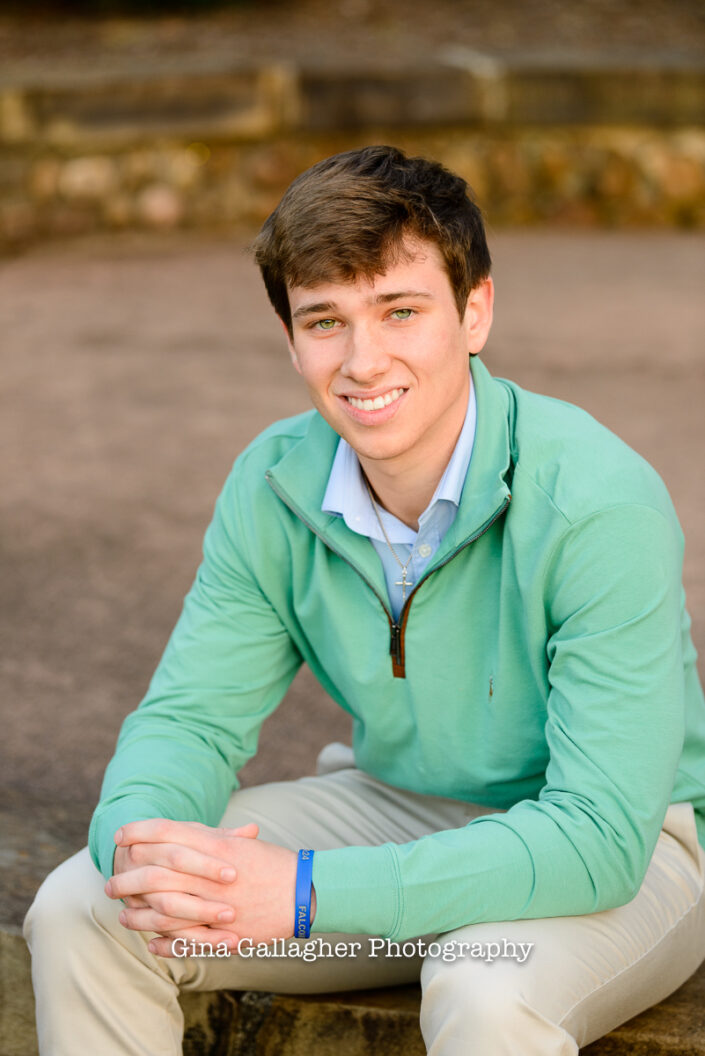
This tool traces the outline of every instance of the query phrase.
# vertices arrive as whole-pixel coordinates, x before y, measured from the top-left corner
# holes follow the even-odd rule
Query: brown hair
[[[253,246],[270,301],[291,334],[292,328],[287,285],[310,287],[329,281],[354,281],[359,275],[371,279],[405,257],[404,238],[410,236],[434,242],[442,255],[461,320],[470,291],[490,274],[491,261],[480,210],[469,196],[467,182],[438,163],[419,157],[408,157],[400,150],[390,146],[372,146],[331,156],[311,167],[292,182],[275,211],[267,218]]]

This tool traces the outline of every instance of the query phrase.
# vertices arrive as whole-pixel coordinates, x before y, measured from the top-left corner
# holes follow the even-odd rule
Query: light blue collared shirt
[[[473,449],[476,424],[476,401],[473,383],[470,377],[470,390],[465,420],[452,455],[429,504],[419,519],[418,533],[378,505],[379,514],[390,541],[402,565],[407,564],[407,596],[422,575],[456,516]],[[381,559],[393,615],[398,620],[403,604],[400,565],[395,560],[384,537],[367,490],[358,458],[351,446],[341,436],[332,466],[322,505],[322,511],[341,516],[352,531],[368,537]]]

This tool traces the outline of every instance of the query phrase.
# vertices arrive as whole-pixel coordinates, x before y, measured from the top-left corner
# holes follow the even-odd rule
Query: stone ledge
[[[705,112],[705,66],[664,64],[650,67],[501,63],[493,57],[458,49],[444,62],[432,62],[422,69],[369,71],[300,69],[288,63],[218,72],[105,75],[60,82],[0,83],[0,144],[68,148],[89,137],[104,150],[161,137],[210,137],[242,142],[257,141],[279,134],[332,132],[382,126],[390,129],[451,125],[456,126],[653,125],[673,128],[702,125]]]
[[[411,1056],[422,1056],[425,1052],[418,1025],[419,989],[411,986],[387,990],[305,996],[220,992],[182,995],[185,1020],[184,1056],[307,1056],[314,1051],[319,1056],[396,1056],[400,1051]],[[705,965],[693,978],[666,1000],[584,1049],[585,1056],[705,1056]],[[37,1056],[29,954],[17,927],[0,927],[0,1022],[1,1056]]]
[[[585,226],[705,226],[705,65],[663,63],[597,66],[579,61],[503,63],[491,56],[458,48],[416,70],[330,71],[283,63],[247,69],[125,71],[41,80],[0,78],[0,251],[14,251],[41,240],[78,237],[100,231],[147,230],[256,230],[294,177],[321,157],[372,142],[391,142],[410,152],[435,157],[469,181],[491,224],[516,226],[537,223]]]
[[[490,224],[518,226],[537,223],[583,226],[667,226],[697,228],[705,226],[705,128],[667,130],[586,126],[477,130],[430,126],[399,133],[381,126],[353,133],[274,136],[259,143],[224,142],[208,136],[163,139],[115,150],[102,149],[90,136],[70,148],[14,146],[0,149],[0,254],[47,239],[80,237],[98,232],[197,230],[254,232],[275,206],[292,178],[322,157],[373,142],[391,142],[410,153],[434,157],[465,178],[472,187]]]
[[[420,988],[410,986],[386,990],[315,996],[290,996],[259,994],[186,995],[182,1001],[188,1023],[183,1056],[308,1056],[312,1051],[321,1056],[397,1056],[401,1051],[411,1056],[424,1056],[425,1050],[418,1024]],[[613,1031],[604,1038],[581,1050],[586,1056],[705,1056],[705,966],[670,998]],[[218,1048],[223,1039],[214,1036],[214,1048],[202,1048],[203,1039],[208,1037],[203,1025],[224,1022],[223,1006],[230,1006],[230,1047]]]
[[[359,75],[355,73],[306,72],[300,77],[300,128],[304,131],[324,132],[380,125],[392,128],[434,125],[464,125],[489,127],[579,125],[644,125],[674,127],[702,124],[705,113],[705,69],[564,67],[507,66],[490,59],[470,57],[461,69],[441,66],[420,70]]]
[[[104,149],[151,141],[156,137],[186,138],[213,137],[239,141],[262,139],[296,124],[298,87],[293,74],[283,65],[256,70],[210,75],[171,74],[154,77],[106,78],[54,87],[39,84],[25,87],[7,86],[0,91],[0,143],[15,145],[23,144],[68,149],[89,138],[99,147]]]
[[[371,1056],[397,1056],[402,1052],[411,1056],[424,1056],[425,1050],[418,1024],[419,991],[417,987],[402,987],[384,991],[366,991],[343,994],[304,996],[292,996],[257,993],[188,994],[181,997],[186,1019],[184,1056],[293,1056]],[[229,1034],[226,1042],[223,1038],[224,1028]]]

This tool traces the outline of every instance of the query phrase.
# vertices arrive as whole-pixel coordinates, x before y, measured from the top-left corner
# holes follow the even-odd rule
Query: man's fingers
[[[226,861],[200,852],[180,844],[159,843],[155,844],[138,843],[126,848],[127,856],[125,863],[131,868],[148,865],[162,866],[176,872],[200,877],[222,883],[232,883],[236,876],[236,870]]]
[[[127,896],[124,900],[126,906],[131,909],[142,908],[146,907],[148,904],[142,896]]]
[[[166,933],[192,927],[196,925],[229,925],[235,918],[235,913],[231,906],[207,901],[177,892],[167,892],[151,895],[148,908],[126,908],[121,911],[119,919],[123,926],[132,930]]]
[[[233,933],[220,931],[209,928],[189,928],[176,935],[158,936],[150,940],[148,945],[150,952],[165,958],[193,956],[207,956],[220,953],[224,950],[236,953],[240,939]]]
[[[137,821],[126,824],[116,831],[114,838],[116,845],[125,846],[137,843],[181,843],[185,842],[190,846],[197,846],[201,838],[209,833],[214,833],[214,829],[196,822],[175,821],[163,818],[150,819]]]
[[[135,930],[167,931],[184,925],[171,925],[167,923],[144,923],[147,913],[152,913],[155,917],[168,918],[187,921],[189,926],[196,924],[230,924],[236,916],[232,906],[199,898],[179,891],[151,893],[148,900],[149,910],[125,909],[120,913],[121,922],[130,927],[134,927],[130,922],[136,915],[142,923]]]
[[[259,826],[255,823],[249,823],[238,828],[224,830],[229,836],[238,836],[246,838],[256,838],[259,834]]]
[[[131,910],[124,910],[120,913],[119,920],[123,927],[132,930],[147,932],[155,932],[161,935],[167,935],[171,932],[178,933],[194,927],[194,919],[170,917],[149,908],[142,908]]]
[[[156,892],[180,892],[201,897],[205,899],[220,901],[223,890],[223,884],[215,886],[209,881],[201,877],[177,872],[161,866],[149,865],[141,868],[135,868],[113,876],[105,885],[105,893],[112,899],[124,899],[128,896],[144,896],[151,905],[152,894]]]
[[[218,853],[218,845],[222,847],[224,837],[226,842],[236,835],[255,839],[258,834],[258,828],[253,822],[237,829],[214,828],[194,822],[182,822],[159,818],[127,823],[115,832],[114,839],[118,849],[140,844],[178,844],[211,856]]]

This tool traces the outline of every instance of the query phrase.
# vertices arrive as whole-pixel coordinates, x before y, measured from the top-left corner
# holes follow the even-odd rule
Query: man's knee
[[[498,965],[489,964],[479,960],[462,960],[449,961],[427,958],[422,969],[425,1013],[435,1014],[440,1009],[445,1019],[465,1018],[473,1024],[485,1019],[490,1023],[498,1021],[505,1023],[513,1017],[515,1007],[521,1004],[523,998],[521,986],[513,978],[508,978]]]
[[[544,1008],[526,966],[506,960],[493,961],[468,955],[452,961],[427,957],[422,970],[423,998],[421,1012],[421,1028],[430,1052],[454,1051],[454,1044],[461,1051],[473,1054],[510,1054],[521,1051],[556,1056],[566,1056],[577,1052],[575,1041],[553,1021],[549,1008]]]
[[[104,880],[93,864],[88,852],[84,849],[57,867],[42,883],[25,918],[23,929],[25,938],[30,948],[37,938],[44,936],[60,944],[62,935],[70,936],[73,943],[79,931],[84,928],[94,928],[117,918],[120,906],[110,901],[104,891]]]

